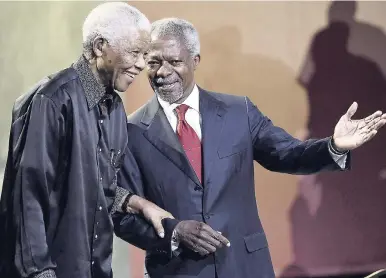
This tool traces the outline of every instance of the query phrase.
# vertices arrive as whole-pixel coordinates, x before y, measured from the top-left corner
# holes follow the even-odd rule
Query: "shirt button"
[[[99,148],[99,152],[102,152],[102,150],[103,149]]]
[[[99,211],[103,210],[102,209],[102,206],[99,206]]]
[[[95,262],[94,261],[90,262],[92,263],[93,266]]]
[[[96,225],[99,225],[99,222],[96,222]]]
[[[100,177],[100,181],[102,181],[102,177]]]
[[[95,239],[99,238],[98,237],[97,233],[95,236]]]
[[[103,124],[103,120],[100,120],[100,123]]]

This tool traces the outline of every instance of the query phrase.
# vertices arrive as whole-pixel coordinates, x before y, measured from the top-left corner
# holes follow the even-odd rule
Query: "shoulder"
[[[65,88],[69,86],[78,79],[78,76],[74,69],[70,68],[65,69],[51,75],[45,77],[35,84],[25,93],[15,100],[13,108],[13,119],[17,118],[25,113],[30,105],[37,100],[42,101],[47,101],[52,105],[56,107],[60,107],[64,104],[68,104],[68,100],[69,98],[66,92]]]
[[[246,111],[247,104],[248,98],[245,96],[240,96],[228,94],[217,92],[210,91],[200,88],[200,90],[201,94],[205,94],[211,98],[221,103],[229,110],[235,110]]]
[[[141,122],[142,117],[144,113],[146,110],[146,104],[144,105],[132,113],[128,115],[127,120],[127,122],[135,125],[139,125]]]
[[[46,82],[42,84],[37,92],[39,94],[49,98],[55,103],[59,105],[64,101],[64,94],[71,89],[78,80],[79,76],[74,69],[70,67],[60,71],[45,78]]]
[[[145,104],[129,115],[128,114],[127,121],[130,125],[131,124],[139,126],[142,126],[142,120],[144,116],[144,115],[149,108],[151,104],[152,101],[155,101],[152,99]]]

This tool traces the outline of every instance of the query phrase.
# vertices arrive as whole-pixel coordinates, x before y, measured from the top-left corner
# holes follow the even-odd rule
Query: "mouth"
[[[124,74],[132,79],[133,79],[139,74],[135,73],[134,73],[126,71],[125,70]]]
[[[157,84],[157,87],[162,90],[172,90],[178,82],[170,82],[172,83]]]

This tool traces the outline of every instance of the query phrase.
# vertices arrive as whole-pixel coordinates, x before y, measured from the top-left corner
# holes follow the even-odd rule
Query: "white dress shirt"
[[[199,91],[197,85],[195,85],[191,93],[188,97],[182,104],[190,106],[185,115],[185,119],[190,126],[191,126],[196,133],[200,141],[202,137],[201,126],[201,116],[199,110]],[[175,103],[171,104],[165,101],[158,97],[158,100],[174,132],[176,132],[177,125],[178,121],[176,110],[174,109],[180,105]]]
[[[185,119],[189,125],[193,128],[201,142],[202,134],[201,128],[202,118],[199,109],[199,91],[197,85],[195,85],[192,92],[188,97],[182,104],[190,106],[185,115]],[[174,132],[176,132],[178,120],[177,115],[175,108],[181,105],[175,103],[171,104],[165,101],[158,97],[159,104],[160,104]],[[332,151],[331,143],[328,144],[329,151],[334,161],[344,170],[346,164],[347,154],[340,155],[336,154]],[[172,240],[172,250],[175,255],[178,255],[178,242]]]

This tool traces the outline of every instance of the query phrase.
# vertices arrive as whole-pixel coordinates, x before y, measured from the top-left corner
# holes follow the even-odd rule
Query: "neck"
[[[90,68],[96,80],[101,86],[105,88],[106,92],[108,92],[112,90],[112,87],[109,80],[106,76],[107,75],[102,73],[104,72],[99,71],[97,66],[97,62],[96,59],[92,58],[90,59],[88,59],[89,65]]]

